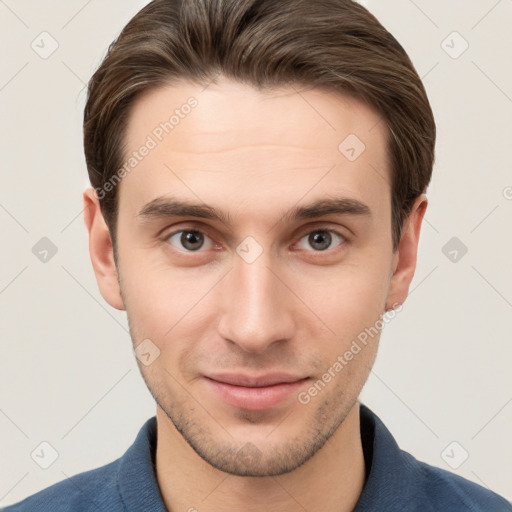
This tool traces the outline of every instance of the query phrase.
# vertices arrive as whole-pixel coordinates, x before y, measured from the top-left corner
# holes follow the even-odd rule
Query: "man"
[[[157,413],[142,428],[134,444],[119,460],[59,483],[6,510],[10,511],[261,511],[507,511],[512,506],[493,492],[445,471],[423,464],[399,449],[385,425],[357,400],[374,362],[383,321],[404,303],[415,270],[417,249],[434,159],[435,123],[423,85],[402,47],[364,7],[347,0],[155,0],[134,17],[114,44],[90,83],[84,122],[85,155],[92,187],[84,192],[85,220],[90,239],[90,256],[102,296],[113,307],[127,312],[132,340],[143,377],[157,404]]]

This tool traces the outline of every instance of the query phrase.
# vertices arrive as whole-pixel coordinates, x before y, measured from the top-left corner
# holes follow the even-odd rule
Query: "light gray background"
[[[3,238],[0,269],[1,350],[0,361],[0,502],[4,506],[76,473],[105,464],[120,456],[133,440],[143,422],[155,413],[155,405],[141,378],[132,353],[125,314],[108,307],[99,294],[88,255],[88,240],[83,220],[81,195],[88,183],[80,138],[86,83],[120,29],[147,1],[138,0],[0,0],[1,63],[0,70],[0,144],[1,152],[0,223]],[[438,125],[437,161],[428,195],[430,202],[422,232],[416,275],[403,311],[384,329],[378,359],[361,399],[385,421],[403,449],[427,462],[448,469],[512,498],[512,388],[510,383],[512,288],[511,256],[512,172],[512,105],[511,36],[512,0],[391,0],[363,2],[399,40],[410,55],[427,88]],[[47,441],[59,455],[49,469],[42,469],[30,455],[40,453],[40,442]],[[45,236],[59,249],[45,264],[31,249]],[[444,246],[454,236],[469,249],[466,255],[458,249],[456,262]],[[45,60],[39,54],[50,50],[53,38],[60,46]]]

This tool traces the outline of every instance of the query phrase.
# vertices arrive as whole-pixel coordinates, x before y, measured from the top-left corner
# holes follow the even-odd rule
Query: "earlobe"
[[[409,215],[404,223],[402,234],[399,246],[393,257],[393,274],[391,278],[389,291],[386,303],[386,310],[394,309],[398,304],[403,304],[407,297],[410,285],[415,273],[417,258],[417,253],[422,222],[428,203],[427,197],[423,194],[416,199]]]
[[[84,203],[84,221],[89,234],[89,252],[99,289],[102,296],[113,308],[120,310],[125,310],[118,279],[118,274],[113,252],[113,247],[108,227],[105,222],[100,207],[98,198],[96,197],[94,188],[89,188],[84,191],[83,197]]]

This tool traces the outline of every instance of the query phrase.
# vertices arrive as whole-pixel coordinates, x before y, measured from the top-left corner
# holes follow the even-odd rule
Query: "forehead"
[[[385,125],[378,113],[360,101],[337,93],[316,89],[305,90],[292,86],[260,91],[248,85],[222,79],[206,87],[184,82],[152,90],[140,97],[131,108],[125,139],[125,173],[120,185],[120,204],[140,207],[159,196],[171,194],[228,207],[246,205],[258,197],[261,210],[279,204],[287,197],[291,205],[306,196],[317,199],[335,191],[385,209],[390,197]]]

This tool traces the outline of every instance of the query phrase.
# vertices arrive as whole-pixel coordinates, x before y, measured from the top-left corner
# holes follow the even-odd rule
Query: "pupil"
[[[309,235],[309,241],[312,247],[317,249],[321,251],[326,249],[330,246],[331,242],[331,236],[329,232],[323,231],[318,231]]]
[[[202,236],[199,232],[191,231],[187,231],[182,234],[181,238],[181,242],[184,247],[190,250],[196,250],[200,248],[203,244]]]

